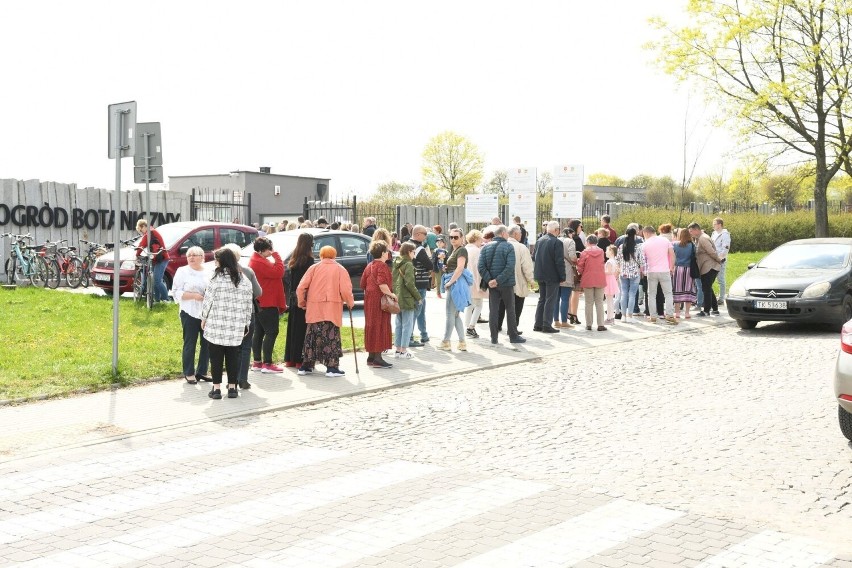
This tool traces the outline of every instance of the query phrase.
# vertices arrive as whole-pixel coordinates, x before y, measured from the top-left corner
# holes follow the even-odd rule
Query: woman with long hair
[[[244,337],[248,333],[252,315],[253,305],[252,285],[247,278],[243,277],[238,265],[237,257],[234,252],[226,248],[220,248],[214,252],[216,267],[213,276],[205,291],[201,314],[201,326],[209,346],[211,375],[213,386],[208,396],[213,399],[222,399],[221,390],[223,362],[228,376],[228,398],[236,398],[240,365],[240,348]]]
[[[380,239],[371,243],[370,252],[373,260],[367,266],[361,276],[360,285],[364,292],[365,340],[365,349],[368,353],[367,363],[369,367],[380,368],[389,368],[393,366],[382,358],[382,352],[392,347],[392,336],[390,318],[390,313],[381,310],[381,301],[383,296],[387,295],[397,299],[392,290],[392,280],[391,271],[387,264],[392,252],[384,240]]]
[[[457,228],[450,230],[451,253],[445,264],[444,273],[439,275],[446,290],[446,318],[444,338],[438,349],[451,352],[451,338],[453,329],[455,329],[458,337],[457,350],[462,351],[467,351],[465,330],[460,314],[470,303],[470,283],[473,279],[469,269],[465,275],[468,258],[468,251],[465,247],[463,232]],[[454,286],[459,286],[459,290],[452,292]]]
[[[581,323],[577,316],[579,301],[584,292],[579,282],[575,281],[570,300],[570,306],[568,315],[570,324],[581,325]],[[584,237],[582,221],[578,219],[574,219],[569,222],[569,228],[574,231],[573,236],[575,247],[575,251],[578,258],[578,261],[586,247],[584,241]]]
[[[673,275],[673,297],[675,312],[675,318],[680,318],[680,311],[681,303],[684,304],[685,318],[690,319],[690,306],[696,301],[697,293],[694,279],[690,273],[691,260],[696,251],[688,230],[680,229],[677,234],[677,239],[673,244],[675,256],[675,271]]]
[[[288,322],[285,342],[284,361],[285,367],[295,367],[300,365],[302,361],[302,354],[307,326],[305,318],[305,310],[298,306],[296,299],[296,291],[307,270],[314,264],[313,251],[314,238],[310,233],[303,233],[298,236],[296,245],[289,259],[285,278],[288,309]]]
[[[622,318],[625,323],[630,323],[633,317],[641,272],[645,264],[641,243],[637,243],[637,229],[632,225],[627,229],[625,241],[619,246],[616,257],[619,267],[620,287],[620,298]]]
[[[318,362],[326,366],[325,377],[345,377],[345,372],[339,368],[339,359],[343,355],[341,335],[343,304],[346,303],[350,309],[354,306],[354,299],[351,279],[346,269],[335,261],[337,250],[331,246],[323,246],[320,250],[320,262],[309,267],[297,288],[297,305],[305,310],[305,319],[307,326],[302,355],[302,363],[298,371],[299,376],[312,373],[314,365]]]

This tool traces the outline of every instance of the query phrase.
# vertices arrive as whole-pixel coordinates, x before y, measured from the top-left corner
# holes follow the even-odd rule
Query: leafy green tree
[[[483,158],[476,145],[470,139],[451,131],[445,131],[430,139],[423,151],[421,168],[424,184],[424,189],[430,193],[447,196],[450,201],[470,193],[474,193],[484,177],[483,168]]]
[[[508,184],[508,170],[495,170],[492,175],[491,179],[486,183],[483,189],[485,193],[496,194],[501,197],[507,197],[509,189]]]
[[[761,186],[764,196],[768,202],[778,207],[793,209],[800,191],[800,187],[801,179],[798,175],[790,173],[784,173],[765,177],[761,181]]]
[[[819,237],[828,236],[827,187],[832,178],[844,167],[852,174],[850,128],[847,121],[852,113],[850,90],[852,82],[852,4],[847,0],[689,0],[687,7],[689,23],[682,27],[672,26],[659,19],[656,23],[663,37],[653,45],[664,69],[681,80],[697,82],[718,105],[746,140],[759,141],[769,156],[779,159],[788,153],[814,161],[815,234]]]
[[[739,168],[733,172],[729,185],[728,192],[731,199],[739,205],[750,207],[760,201],[761,193],[761,177],[763,172],[754,164],[747,164],[746,166]]]
[[[372,197],[373,200],[395,203],[403,203],[408,202],[416,198],[420,192],[414,185],[395,181],[391,181],[379,185]]]
[[[588,176],[587,181],[589,185],[616,187],[627,187],[627,181],[620,177],[603,173],[593,173]]]
[[[552,175],[549,171],[544,171],[539,174],[537,181],[537,189],[538,193],[541,198],[551,195],[553,190]]]

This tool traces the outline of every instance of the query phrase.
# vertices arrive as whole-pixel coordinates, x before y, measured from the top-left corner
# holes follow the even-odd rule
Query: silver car
[[[841,431],[848,440],[852,441],[852,319],[842,326],[841,335],[841,349],[836,360],[834,386],[835,393],[838,403],[838,418]]]

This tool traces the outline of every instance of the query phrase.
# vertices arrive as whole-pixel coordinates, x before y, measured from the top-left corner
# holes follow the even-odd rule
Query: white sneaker
[[[407,351],[405,352],[400,352],[396,351],[394,355],[395,358],[406,359],[412,359],[413,357],[412,353]]]

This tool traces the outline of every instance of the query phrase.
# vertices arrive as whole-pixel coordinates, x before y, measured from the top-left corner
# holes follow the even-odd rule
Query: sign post
[[[150,259],[151,232],[153,228],[150,219],[150,183],[163,183],[163,176],[160,123],[137,123],[137,136],[142,140],[142,153],[137,152],[134,158],[134,183],[145,183],[145,193],[146,199],[145,210],[149,220],[149,236],[146,242],[146,256]],[[153,306],[153,277],[149,270],[146,275],[146,304],[150,310]]]
[[[113,341],[112,364],[113,377],[117,377],[118,373],[119,304],[120,292],[120,247],[121,191],[121,158],[135,156],[136,144],[134,133],[136,126],[136,101],[132,101],[109,105],[108,114],[108,158],[115,159],[116,167],[116,182],[113,206],[114,248],[113,301]]]

